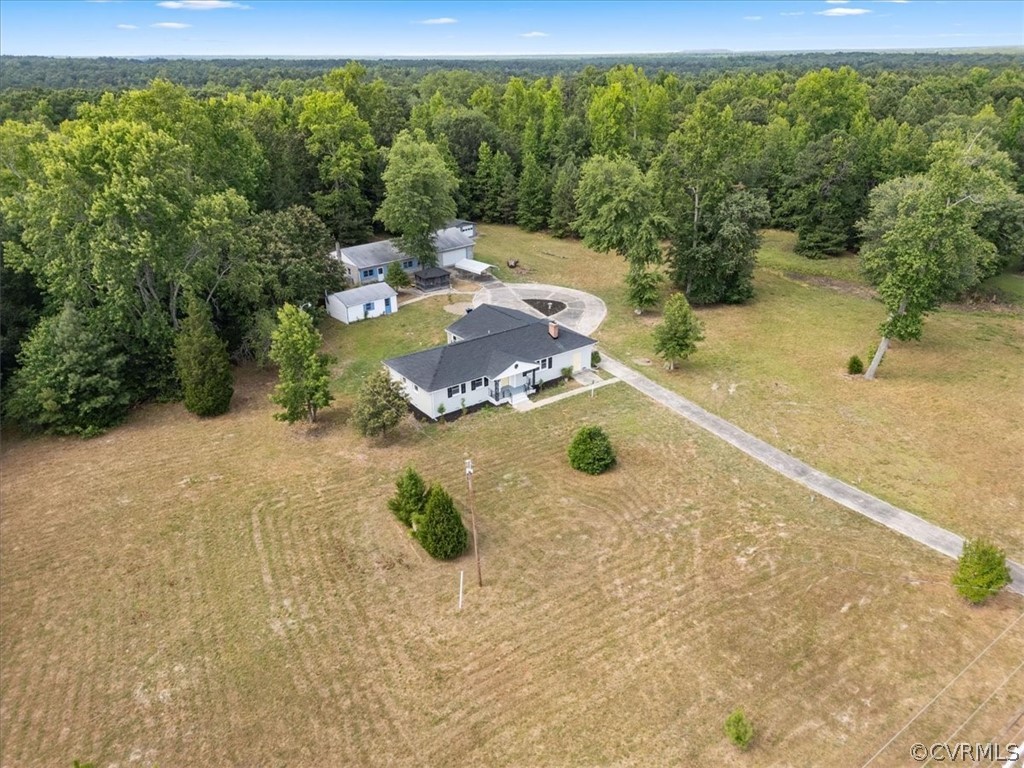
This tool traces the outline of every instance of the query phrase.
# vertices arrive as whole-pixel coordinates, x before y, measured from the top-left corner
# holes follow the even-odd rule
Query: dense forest
[[[326,254],[333,243],[352,244],[381,234],[399,204],[387,202],[390,178],[409,178],[415,158],[437,158],[429,170],[459,216],[581,238],[594,249],[617,252],[628,261],[630,298],[640,310],[656,301],[658,283],[667,280],[697,305],[748,300],[760,227],[795,230],[801,255],[823,259],[857,249],[890,314],[882,336],[914,339],[928,310],[1006,267],[1020,268],[1024,246],[1024,68],[1013,54],[863,54],[648,56],[630,61],[559,59],[355,62],[256,60],[71,60],[5,56],[0,104],[0,237],[3,243],[2,359],[4,416],[33,429],[88,434],[117,422],[134,402],[180,396],[173,351],[190,307],[207,317],[235,360],[265,360],[278,306],[318,302],[324,290],[342,287],[337,265]]]

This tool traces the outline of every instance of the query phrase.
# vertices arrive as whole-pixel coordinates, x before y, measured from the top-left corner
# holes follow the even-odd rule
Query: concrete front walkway
[[[519,403],[511,404],[516,411],[523,412],[528,412],[568,398],[585,394],[599,388],[616,383],[620,380],[614,377],[609,379],[597,380],[590,384],[565,392],[550,397],[537,400],[525,400]]]
[[[546,284],[522,283],[506,283],[496,280],[484,284],[474,295],[473,302],[475,307],[484,303],[493,304],[523,311],[538,317],[545,316],[522,300],[531,299],[559,301],[566,304],[566,309],[550,317],[561,324],[584,335],[588,335],[594,332],[606,316],[607,310],[603,301],[599,298],[583,291]]]
[[[964,540],[955,534],[819,471],[703,409],[619,362],[604,356],[601,367],[649,397],[766,465],[770,468],[843,506],[952,558],[960,557]],[[1013,583],[1007,589],[1024,595],[1024,566],[1008,560]]]

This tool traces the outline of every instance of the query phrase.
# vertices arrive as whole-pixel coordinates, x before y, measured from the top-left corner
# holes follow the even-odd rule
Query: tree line
[[[794,230],[801,254],[822,259],[863,247],[865,264],[891,312],[884,335],[903,338],[920,332],[920,318],[940,300],[1021,259],[1024,246],[1024,70],[1018,65],[941,71],[929,66],[862,73],[851,67],[744,71],[699,78],[627,64],[531,78],[495,74],[497,65],[404,72],[405,81],[353,61],[309,80],[279,80],[266,89],[190,89],[166,79],[65,104],[66,114],[56,114],[46,97],[0,124],[0,231],[3,242],[2,365],[5,415],[46,430],[81,431],[114,423],[132,402],[178,396],[182,384],[174,364],[175,340],[192,311],[203,313],[234,360],[267,360],[278,307],[316,305],[324,291],[342,287],[342,275],[328,250],[380,235],[384,225],[414,253],[430,251],[424,228],[442,213],[582,238],[598,250],[619,252],[628,262],[630,299],[639,310],[652,304],[666,279],[696,304],[748,300],[759,228],[768,225]],[[417,199],[433,199],[431,215],[417,217],[414,203],[386,192],[391,187],[419,190]],[[10,114],[11,90],[0,99]]]

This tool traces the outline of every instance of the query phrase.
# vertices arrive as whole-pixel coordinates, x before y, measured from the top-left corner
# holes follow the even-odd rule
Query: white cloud
[[[788,17],[793,17],[805,15],[803,11],[798,11],[796,12],[784,12],[780,13],[781,16]]]
[[[837,8],[831,8],[827,10],[815,12],[816,15],[820,15],[833,17],[857,16],[871,13],[870,9],[856,8],[850,8],[841,7]]]
[[[427,19],[416,22],[416,23],[426,25],[445,25],[458,23],[458,19],[447,17],[437,18]]]
[[[117,29],[126,30],[134,30],[138,28],[136,25],[126,24],[119,24],[115,26]]]
[[[250,6],[228,0],[167,0],[157,3],[159,7],[170,9],[183,10],[204,11],[222,9],[236,9],[249,10]]]
[[[549,37],[548,33],[543,32],[539,31],[532,31],[530,32],[521,34],[520,37],[527,38],[536,38]]]
[[[743,20],[748,21],[758,21],[762,20],[763,17],[759,16],[745,16],[744,15]]]
[[[172,29],[177,30],[189,28],[192,25],[178,22],[161,22],[149,25],[153,28],[166,29]]]

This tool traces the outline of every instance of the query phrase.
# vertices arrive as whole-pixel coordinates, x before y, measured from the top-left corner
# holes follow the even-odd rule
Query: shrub
[[[754,736],[754,731],[753,727],[741,709],[735,709],[725,721],[724,728],[726,734],[732,743],[742,750],[746,750],[750,745]]]
[[[573,468],[591,475],[596,475],[605,471],[617,461],[609,439],[604,431],[598,426],[584,426],[576,433],[568,449],[569,463]]]
[[[433,486],[429,491],[422,516],[416,516],[417,537],[426,551],[434,558],[444,560],[453,559],[465,551],[468,540],[468,533],[450,496],[441,486]]]
[[[426,487],[420,475],[409,466],[396,482],[396,494],[387,503],[388,507],[399,521],[407,527],[411,527],[414,515],[422,514],[426,499]]]
[[[952,581],[959,594],[974,604],[980,604],[997,593],[1012,580],[1006,562],[1005,553],[994,544],[978,539],[965,542],[957,569]]]
[[[562,377],[567,379],[572,377],[573,373],[573,368],[570,364],[570,366],[566,366],[560,369],[560,374],[561,372]]]
[[[591,355],[590,367],[595,368],[600,364],[601,360],[601,354],[596,350],[594,350]]]
[[[849,358],[847,365],[847,370],[850,375],[859,375],[864,373],[864,365],[859,356],[854,355]]]

